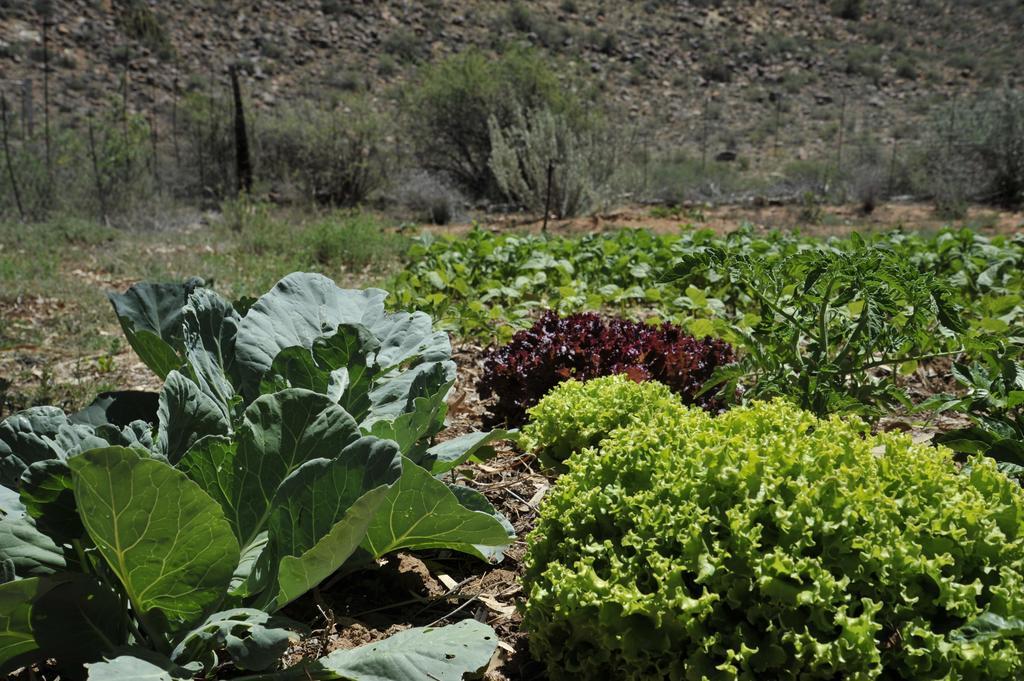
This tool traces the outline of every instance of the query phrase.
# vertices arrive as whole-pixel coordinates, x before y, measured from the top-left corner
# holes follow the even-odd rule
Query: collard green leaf
[[[14,513],[24,513],[26,508],[20,497],[19,492],[4,486],[0,485],[0,519]]]
[[[86,452],[69,460],[77,505],[87,531],[110,568],[119,579],[138,614],[155,627],[173,631],[192,625],[221,601],[239,559],[239,548],[221,509],[211,498],[181,472],[158,460],[142,458],[137,452],[125,448],[111,447]]]
[[[238,446],[237,441],[225,436],[207,436],[199,439],[179,461],[176,468],[184,473],[221,506],[221,508],[234,530],[238,521],[238,510],[240,493],[238,481],[244,474],[235,463]]]
[[[362,546],[376,558],[401,548],[417,549],[447,548],[488,559],[479,546],[499,548],[508,545],[511,541],[508,530],[493,514],[476,508],[467,508],[447,484],[433,477],[430,472],[403,457],[402,475],[398,484],[391,489],[369,528]]]
[[[268,544],[269,538],[268,532],[264,531],[257,535],[249,544],[243,547],[241,556],[229,586],[231,596],[242,599],[262,589],[265,585],[262,580],[257,583],[250,583],[250,577],[260,557]]]
[[[172,464],[176,463],[195,442],[204,436],[229,434],[231,425],[228,416],[214,399],[202,391],[196,383],[177,371],[171,371],[160,393],[158,416],[159,420],[156,447],[158,452],[165,456]]]
[[[269,546],[262,556],[271,571],[277,562],[277,591],[273,608],[278,609],[308,591],[339,568],[359,546],[366,535],[366,530],[390,490],[403,474],[401,456],[394,442],[365,436],[350,444],[334,460],[318,459],[307,462],[282,484],[274,500],[269,525]]]
[[[325,678],[317,673],[322,670],[333,674],[332,678],[350,681],[461,681],[465,674],[480,671],[489,661],[497,645],[498,638],[490,627],[475,620],[465,620],[456,624],[438,628],[423,627],[405,630],[381,641],[352,649],[336,651],[311,664],[312,678]]]
[[[1024,619],[1013,617],[1006,617],[990,612],[985,612],[950,634],[950,639],[957,642],[970,641],[979,642],[1005,638],[1016,639],[1024,638]]]
[[[334,332],[315,339],[312,345],[312,351],[319,366],[324,369],[353,366],[372,366],[380,363],[378,353],[382,351],[380,342],[371,330],[362,324],[348,323],[339,325]]]
[[[226,417],[230,419],[231,407],[236,394],[235,383],[241,382],[235,367],[235,343],[240,317],[227,301],[210,289],[198,289],[190,295],[182,311],[182,321],[184,353],[196,382],[204,393],[210,397],[220,406]]]
[[[319,274],[293,273],[278,282],[273,289],[251,306],[239,326],[236,344],[236,357],[250,391],[258,387],[260,377],[270,368],[275,357],[283,349],[295,346],[311,347],[316,338],[332,332],[341,324],[362,324],[370,328],[384,317],[383,299],[387,293],[379,289],[355,290],[341,289],[333,281]]]
[[[123,619],[112,615],[119,607],[116,595],[94,578],[83,574],[63,573],[55,576],[29,578],[0,584],[0,673],[10,672],[12,668],[37,659],[55,658],[60,669],[74,675],[84,662],[96,660],[122,643],[126,633],[121,629]]]
[[[370,330],[359,324],[342,324],[335,333],[316,338],[311,347],[295,346],[280,351],[261,381],[260,392],[264,394],[288,388],[301,388],[327,394],[357,419],[361,418],[369,408],[368,392],[373,378],[379,373],[374,354],[380,345]]]
[[[242,546],[246,546],[263,529],[270,512],[270,504],[282,482],[304,463],[315,458],[333,459],[360,436],[358,427],[350,416],[326,396],[301,389],[289,389],[256,399],[246,410],[235,442],[210,439],[202,441],[185,456],[180,467],[220,504]]]
[[[86,450],[105,446],[109,444],[105,439],[96,434],[96,430],[91,426],[80,424],[67,423],[58,429],[56,441],[59,454],[58,459],[64,459]]]
[[[74,676],[79,674],[84,663],[98,661],[128,640],[124,617],[119,616],[122,608],[118,595],[94,577],[79,573],[63,573],[46,579],[54,584],[34,599],[31,623],[35,638],[44,656],[56,660],[59,668]]]
[[[1024,441],[1017,438],[1002,438],[993,443],[986,454],[1001,463],[1010,463],[1024,466]]]
[[[128,426],[120,429],[113,425],[108,424],[95,427],[95,435],[113,446],[121,446],[134,448],[146,452],[155,452],[155,444],[153,438],[153,426],[148,422],[139,420],[131,422]]]
[[[298,632],[304,628],[299,624],[263,611],[249,608],[237,608],[212,614],[201,624],[184,636],[172,652],[171,661],[181,663],[207,658],[219,650],[226,650],[235,666],[242,670],[261,671],[276,663],[291,644],[299,639]]]
[[[32,613],[34,601],[52,585],[36,577],[0,584],[0,674],[8,673],[27,662],[39,657],[39,647],[32,628]]]
[[[192,681],[196,676],[196,669],[192,667],[187,668],[176,665],[169,660],[147,649],[131,647],[111,659],[85,665],[88,681]]]
[[[369,432],[378,437],[396,441],[404,455],[419,463],[423,458],[429,443],[428,439],[443,429],[447,408],[445,399],[454,382],[447,382],[435,387],[432,394],[414,396],[406,406],[406,410],[392,419],[382,418],[372,423]],[[423,381],[427,389],[432,388],[427,381]],[[414,383],[414,390],[419,390],[421,386]],[[434,365],[440,368],[440,364]]]
[[[312,352],[316,365],[324,372],[332,372],[327,379],[329,393],[339,392],[336,398],[340,405],[359,422],[364,418],[371,406],[369,393],[375,380],[381,371],[375,356],[381,345],[371,331],[361,324],[345,324],[339,326],[334,334],[319,338],[313,343]]]
[[[267,394],[291,388],[298,388],[326,394],[330,378],[329,372],[321,370],[315,363],[310,349],[297,346],[280,351],[275,358],[270,369],[265,373],[260,383],[260,394]]]
[[[127,390],[100,393],[88,407],[67,417],[71,423],[89,425],[96,427],[109,424],[122,428],[129,427],[133,422],[142,421],[155,425],[157,421],[157,413],[160,394],[148,391]]]
[[[63,453],[56,440],[61,427],[67,425],[67,419],[63,411],[55,407],[34,407],[16,413],[0,422],[0,483],[10,488],[17,488],[21,476],[30,464],[42,460],[60,458]]]
[[[510,521],[494,508],[484,495],[477,491],[465,486],[454,484],[448,484],[448,488],[455,495],[463,509],[476,512],[490,516],[499,523],[506,533],[505,541],[498,544],[474,544],[470,552],[491,563],[498,563],[503,559],[505,550],[515,538],[515,530]]]
[[[451,361],[420,364],[406,371],[390,374],[377,380],[369,396],[372,405],[368,414],[360,423],[361,427],[369,431],[378,420],[396,420],[403,412],[412,412],[416,410],[415,399],[422,397],[430,397],[438,393],[446,384],[449,388],[455,378],[455,364]]]
[[[997,463],[997,469],[1009,478],[1018,484],[1024,486],[1024,466],[1005,462],[1003,463]],[[963,468],[964,474],[969,474],[970,465]]]
[[[65,461],[53,459],[32,464],[23,476],[21,488],[21,498],[39,530],[54,541],[64,544],[83,537],[85,533],[78,512],[72,488],[70,469]]]
[[[422,459],[415,462],[429,470],[436,476],[444,473],[464,463],[471,457],[475,455],[479,458],[483,458],[494,451],[488,446],[492,443],[506,439],[510,436],[509,431],[497,429],[489,432],[482,432],[476,431],[452,438],[427,449]]]
[[[407,313],[401,312],[389,315],[374,326],[373,331],[380,343],[380,348],[377,353],[377,363],[385,369],[401,365],[411,360],[430,362],[447,360],[451,358],[451,345],[447,334],[442,332],[434,333],[430,316],[422,312]]]
[[[13,574],[7,575],[8,578],[18,577],[22,578],[49,575],[61,570],[66,566],[63,552],[50,537],[39,531],[16,492],[5,487],[0,487],[0,560]]]
[[[110,293],[109,298],[128,341],[144,363],[162,379],[166,378],[171,370],[179,368],[183,362],[182,310],[190,293],[203,283],[194,279],[184,284],[166,284],[140,283],[131,287],[123,294]]]

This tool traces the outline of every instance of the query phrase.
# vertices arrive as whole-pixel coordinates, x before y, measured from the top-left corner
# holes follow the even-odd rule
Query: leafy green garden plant
[[[665,277],[668,281],[692,278],[695,273],[727,280],[737,295],[747,297],[758,318],[749,328],[736,327],[745,351],[737,365],[721,370],[711,384],[725,385],[724,395],[734,395],[741,380],[748,399],[788,396],[802,407],[820,415],[848,411],[870,414],[893,404],[910,402],[894,379],[899,370],[913,370],[920,361],[962,351],[957,334],[967,330],[945,279],[915,266],[889,247],[868,242],[855,233],[844,247],[830,246],[809,247],[775,258],[712,247],[699,249],[678,260]],[[888,368],[890,380],[879,379],[871,370]]]
[[[518,426],[525,422],[527,409],[536,404],[553,387],[568,378],[584,381],[601,376],[624,374],[637,381],[656,380],[666,385],[688,404],[695,404],[713,412],[721,408],[721,403],[711,395],[701,392],[702,387],[718,368],[730,364],[735,358],[732,348],[721,339],[711,338],[698,339],[688,335],[680,328],[667,322],[659,326],[589,313],[583,313],[562,317],[550,310],[544,313],[530,329],[517,332],[508,344],[485,353],[482,374],[477,383],[478,394],[485,399],[494,398],[487,406],[484,424]]]
[[[537,455],[541,461],[550,467],[565,471],[565,463],[574,452],[597,446],[615,430],[633,424],[642,424],[657,416],[676,410],[681,414],[685,414],[680,398],[664,385],[656,381],[635,382],[625,375],[618,374],[583,382],[571,379],[560,385],[529,410],[529,421],[518,436],[518,443],[523,450]]]
[[[282,672],[274,667],[301,628],[275,614],[340,569],[364,568],[394,549],[446,548],[497,561],[514,533],[481,494],[438,478],[505,433],[472,433],[437,444],[455,371],[447,335],[433,332],[428,315],[384,312],[383,290],[343,290],[321,275],[291,274],[261,298],[230,303],[195,279],[183,285],[141,284],[111,298],[128,340],[144,362],[165,380],[159,395],[109,393],[78,415],[40,406],[0,422],[0,668],[49,659],[73,677],[87,663],[89,679],[129,679],[162,672],[167,679],[214,678],[225,665],[255,673],[250,679],[405,679],[414,668],[422,679],[458,677],[485,664],[497,641],[489,627],[469,622],[437,630],[413,630],[371,648],[336,653]]]
[[[922,405],[922,409],[933,408],[940,412],[950,410],[966,414],[973,422],[971,426],[939,434],[935,440],[961,454],[984,454],[996,460],[1002,470],[1016,479],[1024,481],[1024,364],[1020,362],[1019,352],[1006,348],[1002,351],[981,351],[978,359],[971,364],[959,362],[953,364],[952,375],[967,391],[962,396],[936,395]]]
[[[568,457],[568,469],[546,498],[526,556],[524,627],[529,631],[531,650],[547,667],[550,678],[681,679],[1017,679],[1024,670],[1024,649],[1016,616],[1024,606],[1024,500],[1018,488],[983,457],[973,458],[969,472],[960,472],[946,449],[918,445],[902,434],[873,435],[858,417],[820,419],[779,399],[733,409],[718,416],[672,404],[656,415],[633,419]],[[566,419],[568,431],[579,430],[586,414],[599,414],[608,388],[564,383],[534,410],[539,416],[564,393],[583,417]],[[550,426],[537,433],[548,443],[563,439]]]

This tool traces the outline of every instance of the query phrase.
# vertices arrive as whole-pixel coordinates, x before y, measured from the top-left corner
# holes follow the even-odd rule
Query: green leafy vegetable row
[[[1024,308],[1024,238],[984,237],[967,230],[943,232],[931,238],[900,233],[815,240],[776,232],[760,235],[746,229],[722,236],[706,230],[656,236],[640,230],[572,238],[496,235],[477,230],[461,241],[424,239],[411,253],[412,266],[393,283],[403,303],[424,307],[442,318],[449,328],[470,337],[500,340],[550,306],[564,313],[582,309],[612,310],[652,320],[672,320],[696,336],[718,335],[740,349],[739,363],[718,369],[705,390],[715,389],[726,400],[785,396],[820,415],[848,410],[874,416],[897,403],[910,404],[899,375],[914,372],[921,363],[938,357],[989,351],[1000,343],[1020,349]]]
[[[594,235],[559,237],[492,233],[478,228],[465,235],[437,237],[425,234],[408,252],[408,267],[390,282],[395,309],[419,309],[430,313],[442,327],[462,338],[505,343],[516,329],[528,328],[539,311],[550,308],[564,314],[588,310],[624,313],[679,323],[697,337],[714,334],[736,344],[741,341],[731,326],[749,329],[756,325],[758,312],[750,291],[716,272],[696,272],[667,284],[658,282],[666,270],[697,250],[710,249],[771,264],[808,249],[823,248],[844,253],[857,245],[853,238],[815,238],[780,232],[760,233],[749,227],[720,237],[708,229],[682,229],[676,234],[655,235],[643,230],[622,230]],[[942,231],[932,236],[894,232],[864,237],[869,244],[889,251],[908,266],[949,281],[958,296],[950,302],[968,307],[967,323],[980,332],[1011,333],[1024,322],[1024,236],[985,236],[965,229]],[[804,283],[802,279],[783,282],[794,289]]]

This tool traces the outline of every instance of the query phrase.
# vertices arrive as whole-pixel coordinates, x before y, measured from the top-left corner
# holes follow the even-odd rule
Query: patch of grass
[[[648,191],[651,198],[670,206],[676,205],[688,201],[716,201],[731,197],[742,191],[754,188],[753,178],[741,176],[739,164],[709,160],[704,164],[700,158],[689,157],[682,154],[675,154],[652,161]]]
[[[971,53],[966,51],[959,51],[951,54],[947,57],[946,62],[950,67],[960,70],[974,71],[978,64],[978,57]]]
[[[395,58],[388,54],[384,54],[379,57],[378,61],[377,72],[380,77],[385,78],[390,78],[395,76],[399,71],[399,65]]]
[[[375,217],[362,214],[348,216],[334,215],[314,223],[303,232],[302,241],[308,251],[312,262],[322,266],[340,265],[351,271],[363,271],[372,266],[396,261],[408,246],[406,238],[385,228]]]
[[[35,404],[55,404],[73,410],[88,404],[97,392],[138,382],[139,376],[130,373],[134,356],[111,343],[122,335],[105,295],[110,290],[122,291],[135,281],[181,281],[190,276],[199,275],[229,300],[269,289],[283,276],[292,271],[318,271],[353,289],[379,284],[396,268],[409,242],[376,217],[348,212],[322,213],[272,212],[268,205],[237,200],[224,205],[221,218],[208,225],[165,231],[123,231],[89,221],[63,218],[36,224],[0,222],[0,409],[4,414]]]
[[[898,27],[891,23],[882,21],[866,23],[863,28],[863,33],[866,38],[874,43],[889,43],[895,41],[899,35],[899,31]]]

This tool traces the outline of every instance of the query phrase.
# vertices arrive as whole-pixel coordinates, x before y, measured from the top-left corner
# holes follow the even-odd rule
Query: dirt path
[[[683,225],[712,229],[720,233],[730,232],[748,223],[764,229],[797,229],[804,234],[820,236],[840,236],[855,231],[884,231],[897,228],[909,231],[933,232],[950,225],[967,225],[984,233],[1015,233],[1024,231],[1024,212],[996,211],[976,206],[970,207],[964,220],[951,220],[938,217],[930,204],[917,202],[882,204],[865,216],[856,205],[820,206],[820,214],[810,223],[804,207],[797,205],[752,205],[696,206],[682,207],[666,216],[665,209],[633,206],[620,208],[598,215],[567,220],[550,220],[548,228],[551,233],[562,235],[596,232],[622,228],[645,228],[657,233],[674,233]],[[482,215],[478,224],[491,229],[539,233],[544,223],[531,217],[512,215]],[[428,226],[423,228],[436,233],[463,234],[471,230],[475,223],[462,223],[445,226]]]

